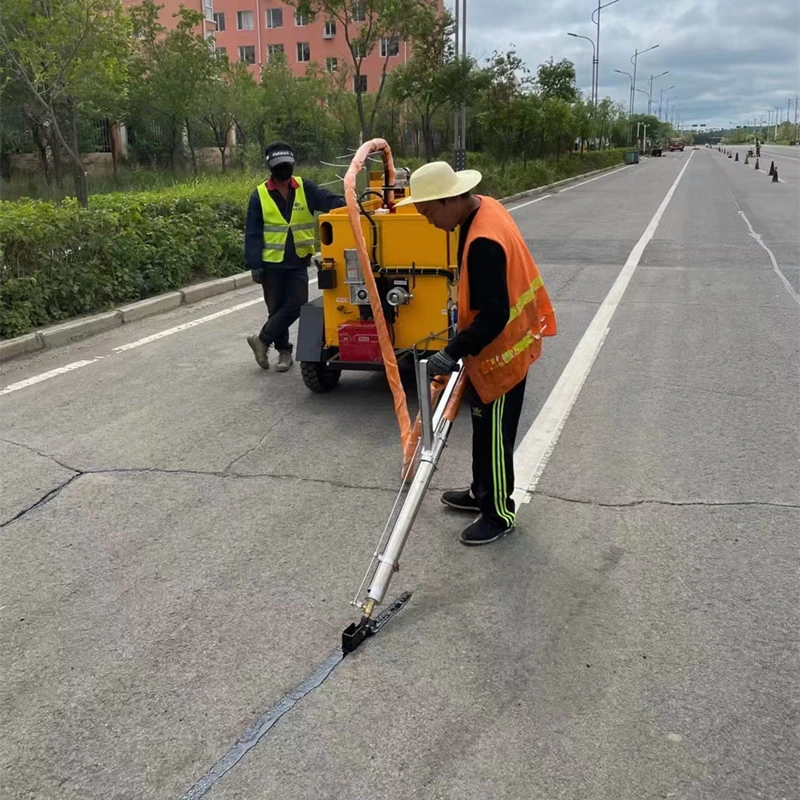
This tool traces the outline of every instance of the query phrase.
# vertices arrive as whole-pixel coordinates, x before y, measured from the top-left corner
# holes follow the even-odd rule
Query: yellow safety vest
[[[258,190],[264,223],[262,261],[272,263],[279,263],[283,261],[288,234],[291,229],[297,255],[301,258],[313,254],[315,250],[315,218],[308,208],[302,179],[295,176],[298,186],[295,193],[290,223],[287,223],[277,205],[269,193],[266,182],[259,185]]]

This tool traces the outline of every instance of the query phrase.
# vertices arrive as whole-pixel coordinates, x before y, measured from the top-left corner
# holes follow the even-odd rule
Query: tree
[[[488,149],[498,157],[503,168],[511,156],[521,127],[524,111],[521,100],[532,91],[532,79],[524,62],[513,49],[504,53],[494,52],[489,60],[489,66],[485,71],[483,88],[480,98],[478,117],[485,132],[489,134]]]
[[[538,68],[537,75],[537,83],[540,94],[545,98],[557,98],[573,104],[578,98],[578,92],[576,88],[576,76],[574,64],[565,58],[555,64],[551,56],[550,61],[542,63]]]
[[[79,119],[82,114],[100,115],[116,109],[125,93],[126,77],[126,59],[129,37],[129,28],[119,0],[5,0],[0,25],[0,49],[4,57],[4,69],[13,73],[40,115],[39,120],[48,126],[72,163],[76,197],[83,207],[88,205],[88,187],[79,144]]]
[[[167,127],[169,136],[169,160],[173,172],[175,167],[175,155],[185,131],[190,152],[193,171],[197,173],[197,164],[191,129],[199,117],[203,98],[224,67],[202,35],[196,32],[203,19],[203,14],[183,7],[174,15],[178,20],[176,28],[167,32],[158,20],[158,12],[164,6],[158,6],[151,0],[144,0],[141,5],[131,7],[130,12],[136,37],[135,49],[130,66],[132,105],[142,119],[153,118]]]
[[[474,60],[467,58],[454,59],[452,37],[455,29],[452,16],[447,10],[442,13],[434,6],[428,6],[420,9],[410,31],[414,44],[412,56],[408,62],[394,71],[389,81],[390,93],[396,100],[409,103],[416,113],[421,130],[425,159],[431,161],[434,148],[432,122],[437,111],[448,103],[456,107],[466,102],[474,90]]]
[[[343,34],[349,50],[354,71],[354,88],[361,129],[362,141],[371,138],[376,114],[383,94],[392,48],[409,39],[419,13],[436,6],[436,0],[286,0],[298,13],[313,19],[322,16],[327,20],[335,22]],[[361,79],[363,60],[372,53],[382,40],[386,42],[379,86],[373,96],[370,110],[365,107],[364,97],[367,93],[363,88]]]

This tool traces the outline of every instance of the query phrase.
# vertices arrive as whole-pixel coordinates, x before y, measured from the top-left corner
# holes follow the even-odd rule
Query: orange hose
[[[394,185],[395,171],[391,148],[386,140],[375,138],[363,143],[356,152],[344,177],[344,195],[347,202],[347,212],[355,239],[359,265],[369,296],[369,300],[378,333],[378,341],[394,403],[394,408],[400,430],[400,443],[403,450],[403,474],[408,473],[408,478],[412,478],[414,470],[411,464],[422,430],[422,422],[418,413],[412,426],[397,360],[378,291],[361,225],[361,218],[356,191],[356,178],[371,153],[380,152],[383,156],[383,163],[388,179],[388,186]],[[462,373],[445,410],[445,415],[450,420],[454,419],[464,391],[465,377]],[[434,407],[445,385],[434,382],[431,386],[432,400]]]
[[[404,458],[402,474],[408,473],[409,478],[413,477],[412,459],[421,434],[421,420],[418,414],[412,426],[395,354],[389,333],[362,229],[356,189],[356,176],[362,170],[367,157],[372,153],[381,151],[388,180],[387,185],[393,185],[396,173],[389,144],[382,138],[374,138],[362,144],[355,153],[344,179],[344,191],[349,219],[354,235],[361,270],[369,297],[387,377],[393,397],[395,411],[399,427]],[[454,407],[452,402],[456,397],[457,386],[445,413],[451,410],[454,418],[463,392],[463,384]],[[432,388],[434,404],[443,389],[443,385],[433,384]]]

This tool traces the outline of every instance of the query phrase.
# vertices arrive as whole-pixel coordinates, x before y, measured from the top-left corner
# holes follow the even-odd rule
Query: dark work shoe
[[[247,341],[253,352],[258,365],[263,369],[269,369],[268,352],[269,346],[264,344],[260,339],[258,335],[252,335],[247,337]]]
[[[280,372],[284,372],[288,371],[294,362],[290,351],[279,351],[278,364],[277,362],[276,371]]]
[[[461,532],[460,542],[465,545],[472,546],[483,545],[493,542],[509,533],[514,529],[513,525],[509,527],[499,527],[492,524],[483,517],[479,517],[478,519]]]
[[[473,513],[479,512],[477,501],[472,495],[470,489],[464,490],[450,490],[444,492],[441,498],[442,502],[449,507],[458,510]]]

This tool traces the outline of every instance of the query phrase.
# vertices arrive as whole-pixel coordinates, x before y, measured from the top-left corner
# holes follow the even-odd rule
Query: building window
[[[214,20],[215,16],[213,9],[213,0],[204,0],[203,4],[204,10],[204,15],[206,20],[210,21]]]
[[[301,13],[295,13],[295,27],[303,27],[308,25],[308,19],[307,15],[299,14]]]
[[[364,49],[361,41],[357,40],[351,41],[351,45],[352,54],[354,58],[359,59],[364,57]]]
[[[310,61],[310,47],[309,43],[303,42],[297,42],[297,58],[298,62],[306,62]]]
[[[253,17],[253,11],[237,11],[237,30],[254,30]]]
[[[359,75],[354,77],[354,88],[357,93],[367,93],[367,75]]]
[[[271,62],[273,56],[277,54],[284,54],[284,44],[269,44],[268,47],[268,58]]]
[[[238,50],[239,56],[240,63],[255,64],[255,45],[247,45],[245,46],[239,46]]]
[[[326,70],[330,72],[336,71],[338,68],[338,59],[335,57],[327,57],[326,60]]]
[[[280,28],[283,26],[282,13],[282,9],[274,8],[267,8],[265,13],[266,19],[266,28]]]
[[[329,21],[324,24],[323,38],[327,39],[335,37],[336,32],[336,25],[335,21]]]
[[[380,56],[386,58],[384,57],[399,56],[399,39],[396,37],[383,37],[380,42]]]
[[[363,3],[359,2],[353,2],[350,9],[350,13],[351,21],[356,22],[366,21],[366,9]]]
[[[213,14],[215,25],[216,23],[217,32],[223,32],[226,30],[225,19],[225,14],[222,12]]]

